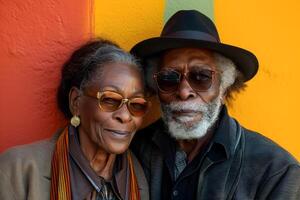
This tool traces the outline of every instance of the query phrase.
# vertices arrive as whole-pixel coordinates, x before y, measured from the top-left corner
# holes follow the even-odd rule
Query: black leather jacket
[[[197,188],[197,199],[206,200],[240,199],[241,200],[260,199],[277,199],[283,200],[296,199],[300,200],[300,167],[298,162],[286,151],[269,139],[259,134],[244,128],[236,121],[228,115],[225,105],[220,114],[219,126],[215,130],[211,145],[215,143],[222,144],[224,148],[224,155],[213,158],[214,153],[210,150],[204,155],[200,169],[198,182],[192,185]],[[163,158],[160,149],[159,144],[163,138],[162,135],[164,129],[162,119],[137,133],[132,144],[132,149],[140,160],[144,169],[150,188],[150,198],[153,200],[161,200]]]

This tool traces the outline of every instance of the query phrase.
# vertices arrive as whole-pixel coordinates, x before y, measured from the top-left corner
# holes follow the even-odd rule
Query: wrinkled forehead
[[[138,92],[142,92],[143,90],[143,84],[141,71],[135,66],[129,64],[116,62],[114,63],[108,63],[99,68],[90,80],[88,86],[91,87],[97,88],[101,90],[106,89],[115,89],[122,93],[125,92],[133,93]]]
[[[207,65],[212,68],[215,68],[215,65],[214,52],[206,49],[196,48],[177,48],[179,49],[174,49],[168,50],[162,53],[160,57],[159,64],[159,68],[161,69],[165,67],[178,67],[187,65],[187,66],[195,64],[200,64]]]

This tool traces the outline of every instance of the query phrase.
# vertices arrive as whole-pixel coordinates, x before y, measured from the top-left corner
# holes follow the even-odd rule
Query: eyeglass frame
[[[128,98],[124,98],[123,95],[115,91],[111,90],[106,90],[104,91],[97,91],[96,96],[88,92],[84,92],[83,94],[88,97],[94,98],[98,100],[98,107],[102,110],[100,111],[109,112],[114,112],[118,110],[125,104],[126,104],[128,110],[132,116],[141,117],[143,117],[149,110],[150,105],[151,107],[151,102],[147,101],[144,97],[138,97]],[[119,106],[116,110],[112,111],[107,111],[101,107],[100,100],[102,96],[105,92],[110,92],[115,93],[121,96],[122,98],[121,102]],[[144,99],[147,104],[147,109],[146,111],[143,115],[139,116],[136,115],[131,112],[128,106],[128,102],[132,99],[136,99],[137,98]]]
[[[211,79],[211,83],[208,89],[204,90],[197,90],[192,87],[187,78],[187,74],[191,72],[190,71],[181,73],[173,69],[170,68],[172,67],[167,67],[169,68],[164,68],[169,70],[162,70],[157,72],[153,74],[153,79],[155,80],[158,90],[163,93],[167,94],[171,94],[176,92],[176,91],[179,87],[183,79],[184,78],[192,89],[197,93],[205,92],[209,90],[213,84],[216,78],[215,76],[220,72],[217,71],[203,68],[206,70],[210,71],[212,74]],[[157,79],[157,75],[163,71],[173,71],[178,74],[179,74],[179,78],[180,82],[179,81],[178,85],[174,91],[165,91],[160,88]]]

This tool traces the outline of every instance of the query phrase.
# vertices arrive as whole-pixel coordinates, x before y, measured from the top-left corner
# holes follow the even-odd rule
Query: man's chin
[[[210,124],[206,122],[200,121],[201,122],[187,121],[178,123],[177,121],[173,120],[168,122],[167,123],[167,124],[169,131],[170,136],[176,139],[177,140],[189,140],[202,138],[207,132],[207,131],[209,128]]]
[[[172,117],[172,121],[173,121],[178,124],[182,125],[187,130],[193,129],[198,123],[201,123],[202,119],[202,117],[203,115],[199,113],[197,116],[190,117],[186,116],[182,117]]]
[[[179,126],[177,127],[181,127],[187,131],[191,130],[195,127],[195,123],[199,123],[194,121],[195,120],[186,121],[174,120],[173,124],[174,123],[175,123]]]
[[[221,98],[219,97],[214,100],[214,101],[204,105],[200,103],[198,104],[181,103],[175,102],[169,105],[162,104],[162,114],[163,112],[162,118],[169,130],[169,134],[176,139],[187,139],[185,140],[194,139],[198,139],[203,137],[208,131],[210,127],[212,127],[217,120],[222,105]],[[193,114],[186,112],[179,112],[185,110],[198,110]]]

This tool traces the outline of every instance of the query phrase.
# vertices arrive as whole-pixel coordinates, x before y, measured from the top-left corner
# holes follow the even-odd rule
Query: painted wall
[[[284,2],[280,1],[263,1],[255,0],[249,1],[227,0],[228,1],[215,0],[215,19],[223,40],[227,42],[242,46],[249,49],[255,53],[259,59],[260,67],[258,74],[253,81],[250,81],[246,90],[243,94],[238,95],[231,112],[245,126],[260,132],[274,140],[288,150],[300,160],[300,140],[298,123],[300,110],[299,104],[300,100],[299,86],[300,62],[299,58],[300,34],[299,22],[300,16],[300,1],[292,0]]]
[[[48,137],[59,127],[64,123],[63,116],[57,111],[55,95],[59,79],[61,66],[72,50],[90,36],[90,5],[89,1],[72,0],[45,0],[41,1],[37,0],[14,0],[4,1],[0,0],[0,7],[0,97],[0,152],[10,146],[27,143],[40,139]]]
[[[168,0],[154,1],[150,0],[110,1],[101,0],[93,1],[50,0],[40,1],[24,0],[20,2],[16,0],[0,1],[0,37],[0,109],[3,114],[0,121],[0,151],[12,145],[25,143],[50,136],[55,129],[63,124],[63,120],[56,107],[55,100],[55,93],[59,78],[59,70],[62,63],[74,47],[90,36],[90,29],[95,36],[105,37],[115,41],[128,50],[136,43],[143,39],[159,35],[165,21],[175,12],[179,9],[197,9],[207,14],[216,22],[223,42],[243,47],[252,51],[258,56],[260,63],[260,69],[258,75],[248,83],[246,91],[238,95],[230,108],[230,113],[244,125],[249,128],[260,132],[276,141],[300,159],[300,146],[298,142],[300,138],[297,134],[297,115],[300,111],[298,103],[300,100],[296,78],[299,72],[298,48],[300,44],[300,30],[297,26],[297,21],[300,17],[299,11],[300,6],[297,0],[291,0],[287,3],[269,0],[263,1],[254,0],[248,1],[229,0],[225,1],[217,0]],[[156,107],[146,120],[145,126],[160,116],[156,99]]]
[[[256,54],[260,63],[260,67],[258,75],[248,83],[247,90],[238,95],[230,108],[230,113],[248,128],[260,132],[274,140],[288,150],[300,160],[300,150],[298,130],[297,125],[298,113],[300,113],[299,84],[296,79],[300,71],[299,51],[300,41],[300,30],[297,26],[300,15],[298,11],[300,7],[299,1],[293,0],[283,4],[279,1],[261,1],[257,0],[247,1],[229,0],[225,1],[217,0],[178,0],[152,1],[148,0],[127,2],[98,0],[95,5],[95,35],[108,37],[118,42],[128,50],[137,42],[143,39],[159,35],[165,21],[175,12],[180,9],[196,9],[205,13],[215,21],[219,30],[222,41],[248,49]],[[159,117],[158,104],[148,118],[145,125]]]

